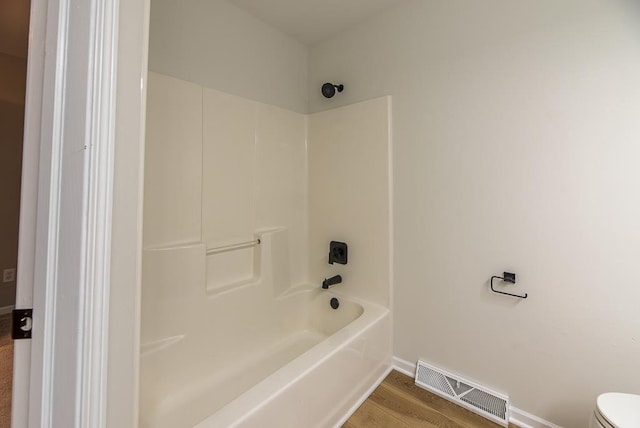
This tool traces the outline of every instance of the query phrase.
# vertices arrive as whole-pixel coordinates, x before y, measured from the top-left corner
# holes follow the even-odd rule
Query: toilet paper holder
[[[521,295],[504,292],[494,289],[494,279],[499,279],[507,283],[516,284],[516,273],[504,272],[502,277],[498,276],[492,276],[490,280],[490,287],[492,292],[519,298],[524,299],[528,298],[528,294]]]

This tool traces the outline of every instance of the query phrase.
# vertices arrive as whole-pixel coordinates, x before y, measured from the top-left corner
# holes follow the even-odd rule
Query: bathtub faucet
[[[342,282],[342,278],[340,275],[336,275],[323,281],[322,286],[323,289],[327,289],[334,285],[338,284]]]

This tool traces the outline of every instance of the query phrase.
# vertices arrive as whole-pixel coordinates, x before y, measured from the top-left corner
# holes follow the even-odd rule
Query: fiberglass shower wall
[[[274,295],[279,295],[293,285],[305,282],[307,277],[307,204],[306,119],[304,115],[227,94],[157,73],[149,73],[149,86],[145,172],[142,343],[144,347],[186,334],[188,326],[196,321],[188,317],[166,317],[170,313],[193,313],[194,305],[206,298],[260,281],[261,267],[256,246],[207,254],[207,250],[255,240],[259,233],[270,231],[275,252],[272,284]]]

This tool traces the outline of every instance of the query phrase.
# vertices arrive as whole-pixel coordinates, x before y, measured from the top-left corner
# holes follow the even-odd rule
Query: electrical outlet
[[[2,281],[4,283],[10,282],[14,282],[16,279],[16,269],[14,268],[8,268],[3,270]]]

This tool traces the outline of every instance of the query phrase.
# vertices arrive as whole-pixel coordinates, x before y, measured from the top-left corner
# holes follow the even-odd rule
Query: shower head
[[[335,85],[331,83],[323,83],[321,91],[324,97],[328,98],[332,98],[335,94],[336,90],[341,93],[344,89],[344,85],[343,84]]]

